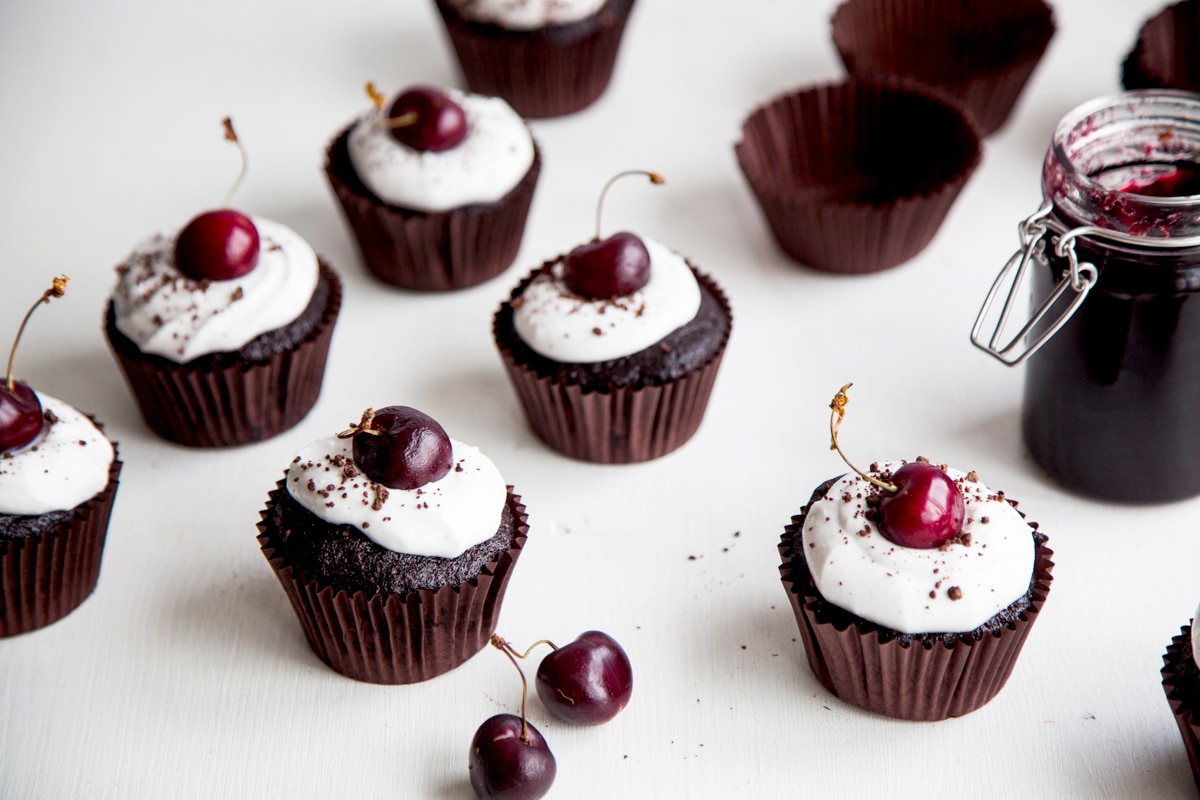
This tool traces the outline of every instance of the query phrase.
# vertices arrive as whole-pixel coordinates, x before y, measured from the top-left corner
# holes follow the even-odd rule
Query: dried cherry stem
[[[515,652],[509,643],[497,634],[491,634],[490,643],[505,654],[517,670],[520,676],[522,685],[521,712],[521,739],[527,746],[530,742],[528,734],[528,724],[526,716],[527,694],[528,694],[527,683],[525,676],[515,657]]]
[[[596,239],[600,239],[601,235],[601,213],[605,197],[612,184],[622,177],[633,175],[642,175],[648,177],[651,183],[657,185],[665,184],[665,178],[659,173],[643,170],[627,170],[618,173],[609,179],[605,184],[602,189],[598,200],[596,212]]]
[[[362,417],[359,423],[350,423],[348,428],[338,433],[337,437],[342,439],[351,438],[359,433],[363,433],[378,436],[384,432],[371,426],[375,415],[373,408],[367,408],[363,413]]]
[[[832,411],[830,421],[831,443],[830,449],[837,451],[840,456],[850,469],[873,485],[888,492],[895,493],[899,491],[899,487],[881,480],[862,471],[851,462],[842,450],[838,441],[838,432],[845,413],[845,407],[849,401],[846,391],[854,384],[848,383],[839,390],[830,403],[830,407]]]
[[[15,388],[13,375],[15,355],[21,337],[28,321],[34,312],[40,305],[49,303],[51,298],[62,297],[65,293],[69,277],[65,275],[61,275],[52,279],[52,286],[44,292],[40,298],[31,306],[22,319],[11,348],[7,366],[5,385],[10,394],[14,392]]]
[[[417,112],[412,111],[397,117],[387,118],[382,116],[377,118],[376,122],[382,127],[388,130],[407,126],[417,123],[419,116]],[[368,81],[365,86],[365,90],[377,110],[382,112],[387,98],[379,91],[373,82]]]
[[[224,207],[228,207],[233,197],[244,179],[248,166],[248,155],[247,151],[234,130],[231,118],[227,116],[221,121],[224,129],[224,138],[237,146],[241,157],[241,167],[235,181],[226,195],[222,204]]]

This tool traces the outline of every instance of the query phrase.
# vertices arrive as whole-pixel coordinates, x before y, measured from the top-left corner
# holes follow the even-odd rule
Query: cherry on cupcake
[[[377,411],[368,407],[359,423],[340,433],[339,438],[351,438],[354,464],[371,480],[393,489],[409,490],[418,488],[446,476],[453,463],[452,446],[448,436],[440,424],[424,413],[407,406],[388,406]]]
[[[841,449],[837,436],[848,399],[846,392],[852,384],[846,384],[835,396],[830,405],[832,412],[830,424],[831,446],[854,472],[881,490],[876,519],[880,532],[891,541],[900,546],[925,549],[937,548],[961,534],[965,513],[965,504],[957,485],[944,471],[924,461],[911,462],[897,469],[888,482],[864,473],[852,464]]]
[[[257,264],[260,248],[260,238],[256,226],[246,214],[227,208],[200,213],[188,223],[178,235],[175,246],[175,263],[180,272],[187,277],[199,281],[206,280],[217,281],[234,279],[250,272]],[[242,158],[241,170],[223,205],[228,203],[244,177],[247,163],[246,151],[235,133],[230,117],[222,120],[226,139],[237,145]]]
[[[445,92],[428,86],[413,86],[398,95],[380,120],[395,140],[404,145],[422,152],[441,152],[455,147],[463,141],[467,133],[467,121],[464,109]],[[372,84],[367,83],[367,92],[381,113],[385,100]]]
[[[14,380],[13,371],[16,350],[29,318],[39,306],[49,302],[51,298],[63,296],[68,279],[65,275],[53,279],[52,286],[31,306],[22,319],[11,348],[4,385],[0,389],[0,453],[9,453],[29,445],[40,435],[46,422],[42,407],[36,393],[24,382]]]
[[[653,184],[663,184],[666,180],[657,173],[638,170],[619,172],[603,186],[597,205],[595,238],[590,242],[572,249],[566,259],[563,276],[564,283],[571,292],[588,299],[606,299],[629,295],[645,286],[650,276],[650,256],[640,237],[628,232],[620,232],[601,240],[601,213],[605,196],[610,186],[619,178],[629,175],[646,175]]]

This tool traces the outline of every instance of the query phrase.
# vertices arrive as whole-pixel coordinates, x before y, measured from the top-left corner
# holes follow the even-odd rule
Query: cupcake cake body
[[[850,703],[881,714],[913,720],[935,720],[969,713],[989,701],[1004,685],[1049,587],[1051,563],[1044,539],[1003,494],[993,492],[968,473],[942,468],[960,489],[966,511],[961,533],[940,547],[928,549],[898,546],[880,533],[875,513],[880,491],[853,472],[819,487],[805,509],[787,528],[780,546],[783,581],[795,611],[812,671],[830,691]],[[871,473],[886,480],[903,462],[873,466]]]
[[[1161,671],[1164,691],[1169,705],[1177,723],[1197,787],[1200,790],[1200,667],[1196,655],[1200,650],[1200,629],[1196,625],[1196,619],[1200,617],[1200,608],[1190,624],[1183,626],[1179,635],[1174,637],[1164,656],[1164,665]]]
[[[369,270],[379,279],[402,288],[435,291],[465,288],[481,283],[506,269],[516,257],[540,168],[540,158],[528,126],[502,99],[438,89],[463,111],[467,133],[459,143],[440,151],[421,150],[399,141],[387,126],[388,114],[382,109],[366,114],[337,137],[327,152],[326,172]]]
[[[191,279],[182,273],[175,261],[175,238],[159,234],[140,244],[117,270],[118,278],[106,315],[106,334],[149,426],[166,440],[193,446],[225,446],[264,440],[296,424],[311,408],[319,394],[331,333],[341,303],[341,285],[336,275],[298,234],[279,223],[256,217],[252,220],[260,235],[259,258],[252,271],[228,280]]]
[[[75,609],[93,592],[98,579],[102,553],[121,466],[113,445],[90,419],[63,401],[39,393],[45,421],[41,434],[25,447],[0,456],[0,636],[14,635],[51,624]]]
[[[686,259],[658,242],[642,238],[650,258],[650,277],[646,285],[631,294],[604,299],[588,299],[573,292],[563,279],[567,256],[548,262],[523,281],[501,307],[494,320],[494,337],[532,428],[549,446],[573,458],[604,463],[626,463],[654,459],[683,445],[699,428],[733,322],[727,299],[714,282],[696,270]]]

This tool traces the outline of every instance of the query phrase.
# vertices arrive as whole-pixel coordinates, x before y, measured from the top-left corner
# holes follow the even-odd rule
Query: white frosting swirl
[[[12,515],[38,515],[53,511],[66,511],[82,504],[104,489],[109,479],[109,470],[115,454],[112,444],[87,417],[66,403],[38,392],[43,409],[52,413],[57,419],[45,428],[38,438],[21,450],[0,456],[0,513]]]
[[[181,275],[174,262],[174,239],[158,234],[137,247],[118,271],[119,279],[113,294],[117,328],[135,343],[143,353],[156,354],[181,364],[206,354],[237,350],[261,334],[284,326],[295,320],[308,306],[318,282],[318,258],[310,245],[294,231],[279,223],[252,216],[260,237],[260,254],[255,268],[239,278],[217,281],[196,281]]]
[[[1006,500],[958,470],[948,469],[947,474],[958,484],[965,500],[966,512],[963,533],[971,536],[968,545],[956,540],[943,548],[920,549],[898,546],[883,536],[866,514],[866,497],[875,490],[861,477],[850,472],[831,486],[824,498],[810,505],[804,519],[803,551],[818,590],[831,603],[879,625],[908,634],[971,631],[1028,592],[1036,551],[1031,528]],[[904,462],[884,463],[881,469],[896,471]]]
[[[351,161],[359,178],[378,198],[391,205],[422,212],[437,212],[473,204],[494,202],[502,198],[516,186],[529,170],[534,160],[534,143],[527,125],[504,100],[445,89],[446,94],[463,108],[468,132],[457,146],[438,152],[419,151],[398,142],[386,128],[376,122],[384,112],[374,111],[362,117],[349,134],[347,145]]]
[[[450,0],[450,4],[463,17],[471,21],[489,23],[511,30],[529,30],[579,21],[595,14],[605,5],[606,0]]]
[[[650,278],[643,288],[625,297],[602,300],[589,300],[572,293],[562,281],[565,258],[554,264],[548,274],[539,275],[527,286],[514,306],[514,324],[517,334],[537,353],[560,362],[575,363],[593,363],[632,355],[657,342],[695,317],[701,305],[701,292],[694,274],[684,258],[656,241],[641,237],[651,257]]]
[[[332,436],[317,440],[301,450],[289,468],[286,485],[291,496],[306,509],[333,525],[352,524],[373,542],[392,551],[425,556],[453,558],[497,533],[508,488],[492,461],[475,448],[451,439],[454,466],[442,479],[413,490],[388,489],[366,478],[353,464],[351,439]]]

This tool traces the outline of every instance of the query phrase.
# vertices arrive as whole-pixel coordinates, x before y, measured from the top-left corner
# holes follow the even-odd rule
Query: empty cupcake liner
[[[977,127],[953,104],[924,88],[889,80],[853,79],[839,84],[819,86],[781,96],[755,110],[743,123],[742,137],[735,147],[736,156],[780,247],[797,262],[824,271],[851,274],[875,272],[901,264],[919,254],[935,236],[957,196],[981,160],[981,138]]]
[[[358,178],[349,159],[347,144],[350,127],[336,138],[327,151],[325,170],[367,268],[375,277],[393,286],[416,291],[450,291],[478,285],[504,272],[517,257],[541,166],[540,151],[535,147],[534,162],[518,184],[495,203],[475,204],[440,212],[418,212],[391,206],[378,199]]]
[[[1135,45],[1123,65],[1122,81],[1124,89],[1163,88],[1200,91],[1200,0],[1183,0],[1166,7],[1145,22],[1139,32]]]
[[[623,464],[653,460],[681,447],[696,433],[702,421],[728,340],[732,325],[728,326],[724,337],[712,356],[703,364],[678,378],[661,384],[636,384],[592,390],[556,375],[540,377],[532,367],[518,362],[512,350],[498,337],[494,322],[493,334],[509,376],[530,425],[537,436],[551,448],[569,457],[594,463]],[[716,297],[727,317],[732,318],[728,300],[714,281],[692,267],[697,279]]]
[[[1010,0],[1006,2],[962,2],[958,0],[848,0],[836,9],[832,19],[832,39],[848,72],[853,75],[883,75],[907,78],[935,87],[961,102],[987,135],[1003,125],[1056,31],[1052,8],[1042,0]]]
[[[267,524],[271,507],[286,490],[282,479],[270,496],[259,526],[259,544],[287,595],[313,652],[332,669],[352,679],[379,684],[408,684],[427,680],[457,667],[486,646],[494,633],[508,580],[528,536],[528,518],[520,497],[508,486],[507,504],[512,514],[515,533],[514,544],[485,566],[478,576],[457,586],[448,585],[436,590],[419,590],[401,594],[349,592],[298,573],[279,554],[282,533]]]
[[[74,509],[70,518],[48,533],[13,539],[0,539],[0,638],[28,632],[51,624],[66,616],[91,595],[97,585],[109,521],[118,485],[122,462],[117,458],[115,446],[107,484],[98,494]]]
[[[322,261],[320,265],[321,278],[329,285],[329,296],[322,316],[298,346],[275,353],[263,360],[201,366],[178,364],[156,356],[147,356],[113,327],[111,305],[106,326],[110,346],[121,367],[147,425],[160,437],[178,444],[195,447],[223,447],[266,440],[296,425],[312,408],[320,393],[333,328],[341,305],[342,287],[337,275]]]
[[[934,721],[965,715],[987,704],[1005,685],[1048,593],[1053,563],[1043,535],[1034,533],[1037,544],[1031,605],[1012,626],[976,639],[965,633],[954,639],[951,647],[937,642],[928,648],[918,641],[907,646],[894,638],[884,638],[885,629],[864,620],[841,628],[826,618],[825,609],[830,605],[819,595],[800,547],[803,512],[786,527],[779,546],[781,579],[796,616],[810,668],[824,687],[843,701],[878,714],[913,721]]]
[[[468,86],[472,92],[502,97],[524,118],[545,118],[566,115],[587,107],[602,95],[610,82],[621,39],[635,0],[609,0],[595,15],[576,22],[530,30],[509,30],[493,24],[465,20],[447,0],[437,0],[437,6]]]
[[[1191,643],[1191,624],[1181,628],[1181,633],[1173,638],[1163,658],[1164,662],[1161,672],[1164,692],[1179,729],[1197,787],[1200,790],[1200,723],[1197,716],[1197,710],[1200,706],[1200,680]]]

